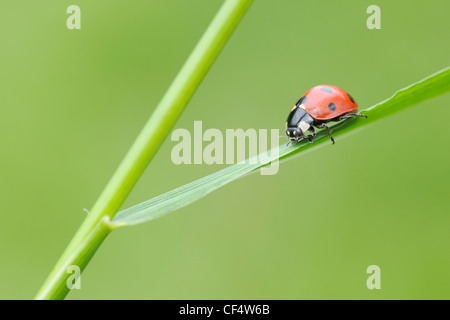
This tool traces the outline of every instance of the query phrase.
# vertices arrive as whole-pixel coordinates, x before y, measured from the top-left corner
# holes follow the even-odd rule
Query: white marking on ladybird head
[[[300,121],[299,125],[298,126],[300,130],[301,128],[302,132],[306,132],[310,127],[311,126],[307,123],[303,121]]]
[[[302,104],[298,107],[300,108],[304,110],[305,110],[305,108],[304,104]]]

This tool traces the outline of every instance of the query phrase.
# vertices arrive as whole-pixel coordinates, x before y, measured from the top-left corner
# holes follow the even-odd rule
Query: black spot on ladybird
[[[327,87],[321,87],[321,90],[328,93],[332,93],[333,91],[331,88]]]
[[[334,103],[330,103],[328,106],[328,107],[330,110],[335,111],[337,107],[336,106]]]
[[[307,98],[308,97],[304,96],[302,97],[297,101],[296,105],[297,107],[301,105],[299,104],[305,103],[307,99]]]
[[[348,93],[347,94],[347,95],[353,104],[354,102],[355,104],[355,102],[352,96]]]

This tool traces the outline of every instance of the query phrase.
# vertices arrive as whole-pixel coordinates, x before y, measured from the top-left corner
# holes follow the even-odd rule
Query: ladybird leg
[[[314,128],[312,126],[308,129],[311,134],[306,136],[303,136],[303,140],[304,139],[308,140],[309,143],[313,143],[313,140],[312,139],[316,136],[316,132]]]
[[[325,123],[321,123],[323,124],[319,124],[321,125],[317,127],[321,128],[325,128],[326,131],[333,144],[335,144],[334,138],[332,137],[330,129]]]
[[[309,129],[310,132],[313,138],[314,137],[316,136],[316,132],[314,128],[311,126]]]
[[[314,137],[311,135],[306,135],[308,136],[303,136],[303,139],[309,140],[307,141],[312,144],[313,142],[312,138]]]
[[[299,140],[300,139],[294,139],[296,140],[291,139],[287,144],[286,147],[287,147],[291,145],[297,144]]]
[[[340,118],[343,119],[356,117],[360,117],[367,118],[367,116],[363,114],[357,113],[349,113],[344,115]]]
[[[356,113],[352,114],[356,117],[362,117],[367,119],[368,118],[367,115],[362,114],[358,113]]]

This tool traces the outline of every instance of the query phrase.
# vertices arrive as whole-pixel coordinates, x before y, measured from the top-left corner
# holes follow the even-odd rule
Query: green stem
[[[72,274],[68,272],[68,266],[78,266],[81,272],[83,271],[97,250],[111,231],[120,226],[119,224],[111,223],[109,217],[105,216],[77,246],[64,261],[62,261],[60,266],[51,277],[47,280],[46,285],[47,292],[51,292],[52,296],[44,297],[42,298],[55,299],[61,299],[65,297],[68,291],[67,280]]]
[[[113,218],[172,128],[230,36],[251,4],[254,0],[227,0],[223,5],[202,37],[146,124],[100,196],[61,257],[37,294],[35,299],[61,299],[65,297],[69,290],[65,284],[68,276],[66,272],[67,266],[76,261],[84,264],[78,266],[83,270],[90,259],[78,260],[79,256],[86,253],[80,249],[88,238],[97,239],[98,243],[91,243],[96,249],[105,238],[99,239],[95,236],[96,227],[104,217]]]

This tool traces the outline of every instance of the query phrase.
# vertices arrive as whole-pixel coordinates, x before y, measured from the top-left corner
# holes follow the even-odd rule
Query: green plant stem
[[[67,278],[72,275],[66,272],[69,266],[74,265],[80,267],[81,273],[85,268],[97,250],[111,231],[120,226],[121,224],[111,223],[109,216],[104,216],[85,238],[78,245],[75,250],[71,252],[69,257],[64,260],[60,268],[56,269],[56,273],[49,280],[47,286],[51,288],[54,293],[55,299],[67,294],[68,289]]]
[[[65,284],[68,276],[66,272],[67,266],[82,263],[79,267],[83,270],[96,250],[89,250],[90,258],[78,259],[87,253],[86,248],[82,250],[84,242],[88,239],[96,240],[96,243],[91,243],[96,249],[107,235],[107,232],[101,239],[96,236],[97,226],[104,217],[113,218],[172,128],[230,36],[251,4],[254,0],[227,0],[217,14],[164,96],[127,154],[107,185],[61,257],[37,294],[35,299],[61,299],[65,297],[69,290]],[[109,226],[115,227],[110,221]]]

